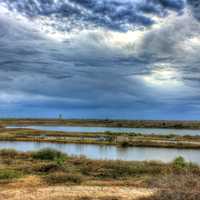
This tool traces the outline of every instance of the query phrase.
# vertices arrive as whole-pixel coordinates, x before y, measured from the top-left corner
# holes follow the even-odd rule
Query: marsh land
[[[129,132],[131,133],[123,132],[112,132],[108,131],[104,132],[73,132],[42,130],[38,130],[27,127],[21,127],[9,128],[5,127],[0,128],[0,141],[22,141],[45,142],[67,143],[88,144],[111,145],[113,145],[124,147],[152,147],[163,148],[196,149],[200,149],[200,135],[181,135],[171,134],[157,135],[152,133],[147,135],[139,133]]]
[[[200,148],[200,135],[186,135],[166,134],[162,135],[150,134],[145,134],[130,132],[70,132],[51,130],[41,130],[33,129],[27,126],[55,126],[108,127],[160,128],[165,128],[197,130],[200,128],[200,122],[160,121],[138,121],[116,120],[65,120],[59,119],[55,120],[51,119],[4,119],[0,121],[0,182],[0,199],[11,200],[62,200],[66,199],[75,200],[200,200],[200,168],[198,164],[186,161],[183,157],[179,156],[170,161],[164,163],[160,161],[136,161],[108,160],[102,160],[92,159],[82,156],[73,156],[68,154],[68,149],[65,153],[54,149],[34,149],[26,150],[22,148],[18,151],[14,150],[16,142],[24,142],[28,145],[34,142],[39,148],[41,143],[48,144],[62,144],[72,144],[95,145],[120,148],[123,156],[127,148],[155,148],[155,152],[160,153],[163,147],[167,151],[173,150],[179,152],[177,149],[191,152],[196,150],[195,157],[198,157],[198,152]],[[9,149],[3,149],[5,142],[9,142]],[[78,147],[81,152],[84,150]]]
[[[172,121],[168,120],[121,120],[101,119],[31,119],[27,118],[27,119],[10,118],[8,119],[0,119],[0,126],[17,125],[55,125],[76,126],[86,126],[113,127],[120,127],[149,128],[175,128],[179,129],[183,128],[188,129],[200,129],[200,121],[180,121],[176,120]]]

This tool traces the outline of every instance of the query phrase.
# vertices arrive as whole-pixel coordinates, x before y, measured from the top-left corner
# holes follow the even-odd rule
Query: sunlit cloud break
[[[55,117],[61,112],[64,117],[79,118],[126,118],[157,119],[163,118],[172,119],[197,119],[199,115],[198,111],[200,99],[200,69],[199,65],[200,61],[199,55],[200,47],[200,2],[195,0],[59,0],[0,0],[0,104],[0,110],[2,116],[35,117]]]

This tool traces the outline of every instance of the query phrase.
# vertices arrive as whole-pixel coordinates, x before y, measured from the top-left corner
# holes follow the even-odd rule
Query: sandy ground
[[[100,200],[119,200],[117,199],[124,200],[138,200],[143,197],[147,197],[153,195],[155,191],[149,189],[129,187],[113,186],[74,186],[42,186],[36,178],[30,177],[28,179],[17,182],[0,188],[0,200]]]

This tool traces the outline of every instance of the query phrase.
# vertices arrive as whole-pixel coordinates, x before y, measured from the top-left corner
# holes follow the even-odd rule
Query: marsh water
[[[189,135],[193,136],[200,135],[200,130],[179,129],[157,128],[129,128],[109,127],[91,127],[71,126],[11,126],[7,128],[29,128],[39,130],[56,131],[75,132],[105,132],[107,131],[119,133],[131,133],[150,134],[167,135],[171,134],[182,135]]]
[[[70,155],[78,156],[82,155],[87,157],[91,159],[118,160],[124,160],[129,161],[133,160],[138,161],[150,160],[154,160],[166,162],[170,162],[178,156],[182,156],[188,161],[200,164],[200,151],[198,150],[171,149],[163,148],[150,148],[134,147],[122,148],[115,146],[98,145],[82,144],[67,144],[49,143],[27,142],[16,142],[0,141],[0,149],[10,148],[25,152],[29,151],[33,151],[45,148],[52,148],[61,151]]]

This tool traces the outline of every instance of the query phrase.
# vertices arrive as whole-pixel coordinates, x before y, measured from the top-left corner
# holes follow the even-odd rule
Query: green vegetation
[[[4,180],[8,180],[15,179],[21,177],[21,173],[18,171],[13,170],[1,169],[0,172],[0,181]]]
[[[67,156],[64,156],[64,154],[58,151],[52,149],[46,148],[47,149],[43,149],[32,153],[32,157],[35,159],[46,160],[55,160],[59,162],[58,160],[65,159],[63,158]]]
[[[187,165],[187,164],[183,157],[180,156],[176,158],[173,162],[174,167],[177,169],[184,169]]]
[[[183,158],[181,157],[176,158],[172,163],[166,164],[158,162],[115,161],[99,161],[87,159],[83,157],[70,157],[64,154],[52,149],[45,149],[35,152],[23,153],[19,153],[15,152],[15,158],[13,161],[13,154],[10,154],[11,150],[1,150],[0,155],[5,155],[0,157],[1,164],[0,167],[0,179],[10,179],[20,177],[19,175],[33,175],[35,174],[44,177],[44,180],[52,184],[61,183],[68,183],[66,182],[77,184],[89,180],[102,180],[106,179],[115,180],[132,180],[139,177],[143,180],[145,184],[149,184],[148,183],[149,178],[153,178],[171,174],[184,174],[189,173],[197,175],[200,175],[200,170],[199,166],[185,162]],[[57,159],[62,159],[61,165]]]
[[[128,141],[124,141],[119,144],[119,145],[124,148],[131,146],[129,142]]]

